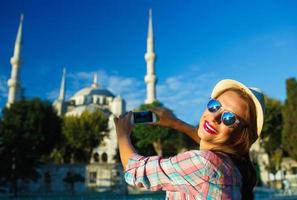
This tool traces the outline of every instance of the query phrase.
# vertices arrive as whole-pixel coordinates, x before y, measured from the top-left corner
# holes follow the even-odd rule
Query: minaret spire
[[[93,80],[92,88],[93,86],[93,88],[97,88],[98,87],[97,78],[97,73],[94,73]]]
[[[64,66],[63,71],[61,83],[60,92],[58,99],[59,101],[64,102],[65,100],[65,90],[66,74],[66,69]]]
[[[149,9],[149,16],[148,31],[148,36],[146,37],[150,38],[153,38],[153,30],[152,15],[152,9]]]
[[[63,71],[61,82],[60,91],[58,99],[54,102],[54,106],[56,110],[58,115],[60,116],[64,114],[66,112],[67,108],[67,106],[65,100],[66,84],[66,69],[64,66]]]
[[[21,86],[20,83],[19,76],[19,72],[21,65],[21,55],[22,39],[22,35],[23,23],[24,17],[22,13],[20,17],[20,22],[19,26],[15,43],[14,52],[13,56],[11,58],[10,62],[12,66],[11,77],[8,81],[9,92],[8,93],[8,98],[6,106],[9,107],[13,103],[20,100],[22,96]]]
[[[149,17],[148,26],[147,45],[147,51],[145,54],[145,58],[147,65],[147,73],[145,77],[145,81],[147,86],[147,97],[145,101],[146,104],[149,104],[154,102],[155,100],[156,102],[156,84],[157,78],[155,75],[155,62],[156,56],[154,52],[154,47],[153,28],[152,15],[152,11],[153,10],[149,9]]]

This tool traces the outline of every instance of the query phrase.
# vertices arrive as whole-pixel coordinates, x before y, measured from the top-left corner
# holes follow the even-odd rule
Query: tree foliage
[[[297,145],[296,141],[297,135],[297,82],[295,78],[291,78],[286,80],[286,87],[287,97],[284,104],[283,111],[283,120],[284,118],[282,137],[282,141],[284,149],[288,152],[289,156],[293,158],[293,159],[297,159]]]
[[[17,185],[17,180],[20,179],[27,180],[25,179],[35,180],[39,177],[36,168],[40,165],[42,160],[46,160],[53,148],[55,148],[59,142],[61,134],[61,121],[53,109],[51,104],[47,101],[42,101],[36,97],[35,99],[31,100],[22,101],[12,104],[10,108],[5,108],[3,111],[3,116],[1,120],[0,149],[0,157],[1,161],[0,170],[0,176],[7,182],[11,184],[16,195]]]
[[[91,113],[86,111],[79,116],[68,116],[64,117],[63,127],[62,130],[65,142],[61,150],[63,158],[65,163],[74,162],[89,162],[93,148],[97,147],[103,139],[107,134],[108,128],[108,119],[102,111],[96,111]]]
[[[187,138],[183,134],[179,133],[175,130],[167,128],[157,126],[145,125],[139,124],[141,125],[136,125],[131,136],[132,140],[136,147],[137,151],[143,155],[153,155],[157,153],[159,155],[168,156],[177,153],[186,148],[187,144],[186,145]],[[138,109],[135,109],[135,111],[143,111],[151,109],[155,107],[163,107],[163,104],[157,101],[156,101],[151,104],[145,104],[141,105]]]
[[[270,172],[274,174],[276,174],[276,172],[280,169],[283,155],[283,150],[279,148],[277,149],[271,154],[270,158],[269,162],[270,161],[268,166],[267,167]]]
[[[266,110],[264,120],[264,125],[262,131],[263,145],[266,152],[271,156],[274,154],[277,149],[281,149],[281,145],[283,122],[282,109],[282,105],[280,101],[278,100],[267,97],[265,97]]]

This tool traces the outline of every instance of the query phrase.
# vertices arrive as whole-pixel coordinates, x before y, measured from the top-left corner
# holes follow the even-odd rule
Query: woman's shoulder
[[[201,174],[198,176],[204,177],[208,176],[207,180],[215,184],[228,185],[240,185],[241,176],[239,172],[229,156],[225,154],[217,152],[206,150],[191,150],[179,154],[169,159],[173,166],[180,168],[187,172],[192,172],[196,174]]]
[[[227,154],[220,152],[216,152],[208,150],[192,150],[184,153],[194,155],[204,162],[204,166],[207,170],[207,172],[210,176],[211,177],[209,181],[217,184],[232,185],[239,185],[241,181],[241,176],[239,171],[232,161],[231,157]]]
[[[196,156],[205,158],[205,159],[216,162],[220,162],[223,161],[222,157],[225,156],[223,157],[227,156],[227,155],[219,153],[214,152],[209,150],[190,150],[188,151],[187,151],[183,153],[182,154],[194,157]]]
[[[237,171],[237,169],[232,160],[227,154],[219,152],[216,152],[208,150],[191,150],[183,153],[183,156],[186,157],[192,157],[190,158],[194,161],[201,162],[206,166],[207,166],[209,170],[218,171],[220,171],[228,174],[230,173],[231,174],[235,171]]]
[[[176,157],[176,159],[180,161],[188,159],[190,159],[195,163],[201,163],[210,167],[216,168],[223,164],[228,163],[230,159],[226,159],[224,158],[219,154],[212,151],[206,150],[191,150],[178,154]]]

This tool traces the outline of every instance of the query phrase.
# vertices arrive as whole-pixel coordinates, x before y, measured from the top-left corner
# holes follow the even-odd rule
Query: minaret
[[[57,114],[60,116],[66,112],[66,108],[65,95],[65,91],[66,75],[66,70],[67,69],[63,68],[62,80],[61,81],[60,93],[58,98],[56,102],[55,103],[55,107],[57,111]]]
[[[62,80],[61,81],[60,93],[58,99],[58,100],[63,101],[65,100],[65,89],[66,75],[66,68],[63,68]]]
[[[24,15],[23,17],[23,13],[20,18],[20,22],[19,26],[15,43],[14,52],[13,56],[11,58],[10,62],[12,66],[11,77],[8,81],[8,86],[9,90],[8,94],[8,98],[6,106],[9,107],[13,103],[20,100],[22,96],[21,86],[20,83],[19,76],[21,64],[21,57],[22,37],[22,30]]]
[[[97,78],[97,73],[94,73],[92,86],[93,88],[97,88],[98,87]]]
[[[147,38],[147,51],[145,54],[145,58],[147,65],[147,73],[145,77],[145,81],[147,86],[147,98],[145,101],[146,105],[147,104],[153,103],[156,99],[156,84],[157,78],[155,75],[155,71],[154,67],[155,61],[156,56],[154,52],[154,43],[153,32],[152,15],[152,11],[150,8],[149,13],[148,33]]]

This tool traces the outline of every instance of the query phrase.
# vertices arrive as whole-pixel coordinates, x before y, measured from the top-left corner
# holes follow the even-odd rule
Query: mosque
[[[117,164],[114,159],[117,153],[117,139],[113,119],[116,116],[125,113],[125,101],[122,97],[117,95],[106,89],[100,87],[100,86],[97,82],[97,74],[94,74],[93,83],[88,87],[83,88],[75,93],[71,98],[67,99],[65,98],[66,88],[66,70],[64,67],[63,71],[59,95],[52,105],[56,110],[58,115],[63,116],[80,116],[85,111],[93,112],[100,109],[109,119],[108,123],[109,137],[106,137],[97,148],[93,149],[93,153],[89,164],[83,170],[79,166],[76,171],[86,176],[87,182],[89,187],[104,186],[111,186],[110,180],[117,172],[113,171]],[[22,45],[22,37],[24,16],[21,14],[20,22],[15,43],[14,52],[10,62],[12,66],[11,76],[8,82],[8,97],[6,105],[7,107],[23,98],[23,91],[20,80],[20,69],[22,61],[21,55]],[[156,84],[157,78],[155,74],[155,59],[153,30],[152,13],[149,9],[148,31],[147,38],[147,47],[145,55],[145,59],[147,67],[147,73],[144,78],[147,89],[147,97],[144,103],[148,104],[154,102],[156,99]],[[60,177],[68,170],[63,168],[58,173],[49,168],[42,170],[51,173],[53,177]]]

